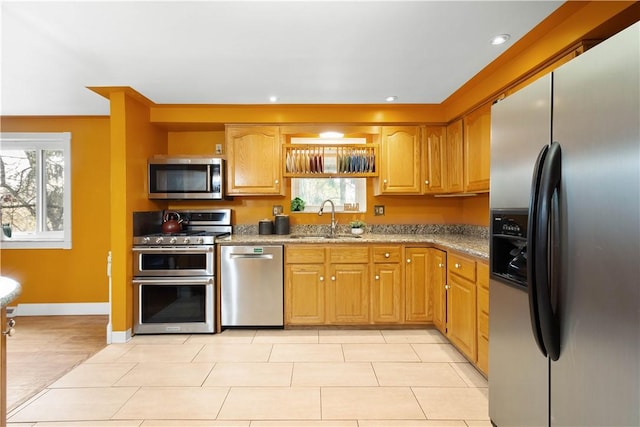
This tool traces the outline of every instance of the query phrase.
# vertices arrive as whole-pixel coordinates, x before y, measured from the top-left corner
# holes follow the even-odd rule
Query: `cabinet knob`
[[[14,335],[15,334],[15,330],[14,327],[16,323],[14,319],[9,319],[7,323],[8,327],[7,330],[3,331],[2,334],[10,337]]]
[[[331,279],[333,281],[337,280],[336,279],[335,276],[332,276]]]
[[[380,276],[379,278],[379,275],[376,275],[375,278],[375,280],[379,280]]]
[[[277,185],[279,184],[279,180],[276,179],[275,182],[276,186]]]
[[[411,263],[411,259],[407,259],[407,263]]]
[[[461,264],[457,263],[453,265],[455,266],[454,267],[457,269],[461,268]]]
[[[390,256],[390,254],[389,253],[385,253],[384,256],[385,258],[389,258]]]
[[[445,285],[445,289],[448,290],[450,289],[450,285]]]
[[[324,281],[324,277],[322,276],[320,276],[319,279],[319,281]]]
[[[387,179],[383,179],[383,185],[386,189],[388,183]]]
[[[444,266],[444,264],[443,263],[439,263],[438,266],[439,268],[443,268]]]
[[[425,180],[425,184],[428,185],[429,185],[429,181],[427,180]]]

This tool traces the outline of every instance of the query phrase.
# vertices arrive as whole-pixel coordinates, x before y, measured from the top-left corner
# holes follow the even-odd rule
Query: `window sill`
[[[2,238],[0,241],[0,247],[2,250],[9,249],[71,249],[72,245],[70,241],[67,241],[55,239],[42,239],[34,240],[14,238]]]

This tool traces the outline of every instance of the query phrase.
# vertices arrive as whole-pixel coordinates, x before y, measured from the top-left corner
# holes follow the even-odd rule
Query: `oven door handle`
[[[132,250],[134,252],[162,253],[182,253],[186,252],[193,253],[204,253],[213,252],[213,245],[207,245],[209,246],[197,247],[182,247],[178,246],[174,247],[133,247]]]
[[[210,277],[204,278],[187,278],[175,277],[170,279],[146,278],[135,278],[131,281],[135,284],[144,284],[167,285],[206,285],[213,284],[214,279]]]

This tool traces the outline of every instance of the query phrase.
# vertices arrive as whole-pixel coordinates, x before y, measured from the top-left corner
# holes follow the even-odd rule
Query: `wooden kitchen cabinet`
[[[426,126],[423,131],[422,169],[423,173],[423,185],[422,194],[432,194],[445,193],[447,190],[447,176],[446,141],[446,127],[442,126]]]
[[[446,159],[447,171],[446,192],[451,193],[460,192],[464,191],[463,166],[463,121],[460,119],[448,125],[446,129]]]
[[[403,322],[403,308],[402,263],[401,265],[402,253],[400,246],[375,246],[372,248],[373,270],[374,277],[371,283],[371,319],[372,323],[394,324]]]
[[[328,248],[317,245],[286,245],[285,250],[285,325],[360,324],[369,323],[369,246],[332,246]]]
[[[422,190],[421,155],[421,129],[417,126],[385,126],[381,127],[379,174],[375,188],[375,195],[402,194],[421,194]]]
[[[476,264],[475,259],[455,253],[449,253],[447,261],[447,282],[448,286],[447,305],[447,336],[452,343],[472,361],[477,361],[476,344]]]
[[[232,196],[237,195],[247,196],[256,195],[284,195],[285,187],[282,182],[282,167],[280,137],[279,127],[274,126],[226,126],[227,173],[227,194]]]
[[[285,246],[285,324],[310,325],[320,325],[326,322],[325,296],[326,292],[325,284],[326,280],[325,267],[326,260],[324,247],[312,246]]]
[[[429,282],[429,248],[421,247],[407,247],[405,250],[405,321],[409,323],[414,322],[431,322],[433,318],[433,292]]]
[[[327,306],[327,322],[335,324],[356,324],[369,322],[369,255],[367,246],[346,246],[342,247],[329,247],[329,263],[330,279],[327,284],[326,302]]]
[[[476,367],[486,375],[488,375],[489,339],[489,268],[487,263],[479,262],[477,264],[477,360]]]
[[[433,322],[435,327],[446,336],[447,307],[446,303],[447,299],[447,252],[434,248],[430,248],[428,254],[428,280],[433,290]]]
[[[464,192],[489,192],[490,168],[491,109],[491,104],[486,104],[468,115],[464,117]]]

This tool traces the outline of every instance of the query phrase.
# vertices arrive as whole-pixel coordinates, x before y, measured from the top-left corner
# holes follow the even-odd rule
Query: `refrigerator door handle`
[[[530,198],[528,217],[527,256],[527,273],[528,295],[532,332],[536,343],[542,354],[546,357],[547,351],[545,346],[541,327],[537,289],[538,285],[536,275],[536,259],[538,242],[536,239],[538,223],[538,202],[540,195],[541,176],[545,160],[549,149],[549,145],[545,145],[541,150],[535,163],[532,180]]]
[[[535,289],[541,330],[544,344],[548,355],[553,361],[558,360],[560,351],[559,327],[552,303],[552,286],[555,286],[554,279],[549,263],[551,255],[557,255],[551,248],[550,236],[555,227],[552,221],[557,220],[552,214],[554,207],[554,201],[558,200],[553,196],[559,188],[561,177],[561,152],[560,143],[552,142],[542,168],[540,186],[536,209],[537,223],[534,232],[534,238],[536,242],[534,261],[536,285]]]

